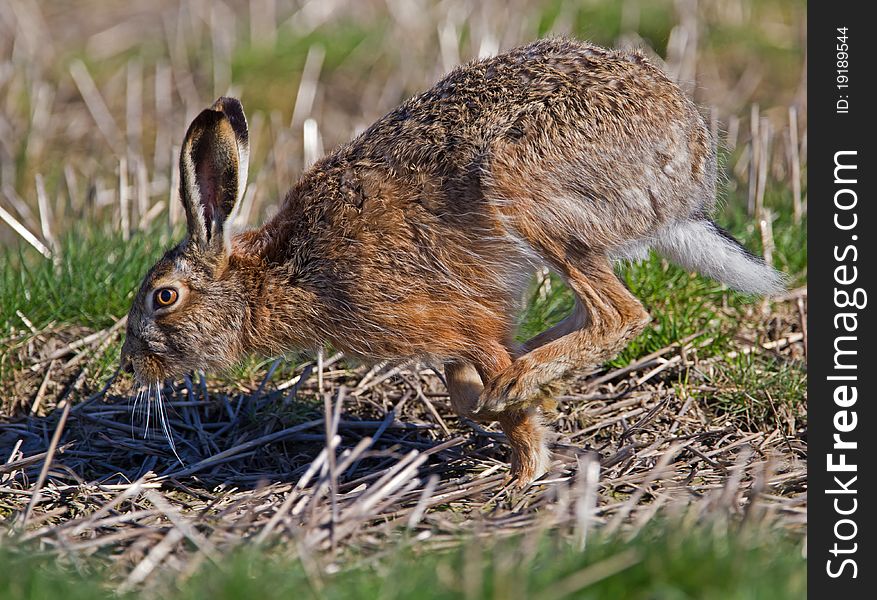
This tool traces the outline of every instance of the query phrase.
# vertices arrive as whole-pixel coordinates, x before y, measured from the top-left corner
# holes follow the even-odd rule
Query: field
[[[807,339],[805,3],[785,1],[463,2],[159,0],[135,7],[128,2],[0,0],[0,457],[0,598],[201,597],[458,598],[800,598],[806,593],[806,370]],[[327,347],[319,357],[300,352],[269,360],[250,359],[229,373],[197,373],[163,388],[164,411],[136,397],[133,379],[117,370],[127,311],[143,273],[184,231],[175,164],[185,127],[220,94],[240,96],[248,114],[252,152],[241,223],[255,225],[270,215],[299,173],[320,156],[459,63],[555,33],[608,45],[642,47],[702,105],[722,146],[721,224],[790,277],[788,292],[766,299],[744,297],[653,256],[643,263],[619,266],[619,273],[652,314],[653,322],[622,354],[575,381],[558,398],[552,472],[523,491],[507,485],[507,451],[498,429],[455,417],[440,375],[421,363],[359,365]],[[535,273],[521,318],[522,339],[559,320],[573,306],[570,294],[553,274]]]

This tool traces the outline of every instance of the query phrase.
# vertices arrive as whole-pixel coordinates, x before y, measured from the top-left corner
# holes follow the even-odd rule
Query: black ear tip
[[[247,123],[244,111],[241,103],[237,98],[223,96],[217,99],[211,108],[216,111],[222,112],[230,122],[237,137],[243,140],[247,140]]]
[[[222,96],[216,100],[211,108],[214,110],[222,111],[228,114],[236,112],[242,114],[243,114],[243,110],[241,102],[237,98]]]

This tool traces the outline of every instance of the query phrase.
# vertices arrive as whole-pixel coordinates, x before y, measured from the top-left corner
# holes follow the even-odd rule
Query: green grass
[[[63,236],[60,245],[60,261],[56,264],[37,255],[28,249],[0,249],[0,335],[7,335],[13,327],[19,329],[24,326],[19,311],[38,329],[52,323],[74,323],[91,328],[104,328],[126,313],[143,276],[170,243],[168,235],[151,232],[136,235],[124,242],[120,233],[92,226],[75,228]]]
[[[748,423],[753,430],[780,425],[784,417],[779,412],[782,407],[799,408],[806,402],[806,367],[802,362],[782,360],[766,354],[742,354],[716,364],[710,375],[706,377],[710,390],[693,394],[715,404],[718,411]]]
[[[341,66],[354,49],[367,55],[378,51],[383,40],[384,30],[382,23],[370,23],[367,27],[352,20],[343,19],[317,29],[305,36],[293,35],[280,36],[273,47],[256,43],[239,50],[232,59],[232,74],[234,82],[243,90],[254,90],[243,99],[248,111],[280,109],[290,111],[300,83],[300,79],[309,49],[313,46],[321,46],[325,52],[322,67],[322,72],[331,74]]]
[[[341,557],[338,574],[311,576],[298,560],[280,556],[278,552],[245,550],[215,566],[207,563],[182,584],[165,579],[149,597],[187,599],[211,598],[217,600],[304,598],[398,600],[416,597],[420,599],[487,598],[701,599],[800,598],[806,594],[806,562],[802,554],[802,541],[787,534],[731,526],[707,525],[687,527],[679,523],[653,524],[632,539],[591,537],[584,553],[555,531],[536,536],[488,541],[467,541],[458,549],[444,552],[424,551],[415,541],[402,542],[375,558]],[[0,599],[24,600],[133,597],[137,594],[117,596],[93,559],[78,563],[78,568],[61,564],[54,555],[0,550]]]
[[[158,233],[159,229],[135,235],[125,242],[120,233],[91,225],[72,228],[60,240],[60,261],[47,260],[28,247],[0,248],[0,338],[6,338],[29,329],[25,319],[37,330],[53,325],[72,325],[98,330],[110,326],[127,313],[144,274],[171,243],[168,232]],[[105,349],[101,356],[93,357],[90,379],[94,384],[115,367],[121,342],[116,342]],[[8,352],[5,345],[0,350],[0,382],[5,382],[20,365],[15,364],[14,352]]]

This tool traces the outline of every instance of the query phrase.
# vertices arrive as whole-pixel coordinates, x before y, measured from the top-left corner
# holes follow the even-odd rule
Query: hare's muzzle
[[[127,335],[121,351],[121,366],[128,372],[133,372],[133,357],[139,353],[142,352],[145,346],[143,342],[129,332]]]
[[[124,372],[134,374],[136,379],[143,381],[150,375],[144,372],[146,365],[146,355],[148,347],[141,339],[134,335],[129,331],[127,335],[121,351],[120,366]]]

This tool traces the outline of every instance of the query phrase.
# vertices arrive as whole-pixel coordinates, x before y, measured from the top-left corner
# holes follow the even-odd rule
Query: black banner
[[[808,22],[808,252],[809,324],[808,367],[808,421],[809,471],[808,560],[810,597],[856,598],[873,596],[877,574],[873,559],[877,536],[874,528],[877,433],[874,428],[874,365],[870,362],[873,336],[874,266],[873,257],[877,249],[877,223],[873,209],[875,177],[872,128],[875,106],[872,27],[866,13],[869,3],[810,3]]]

